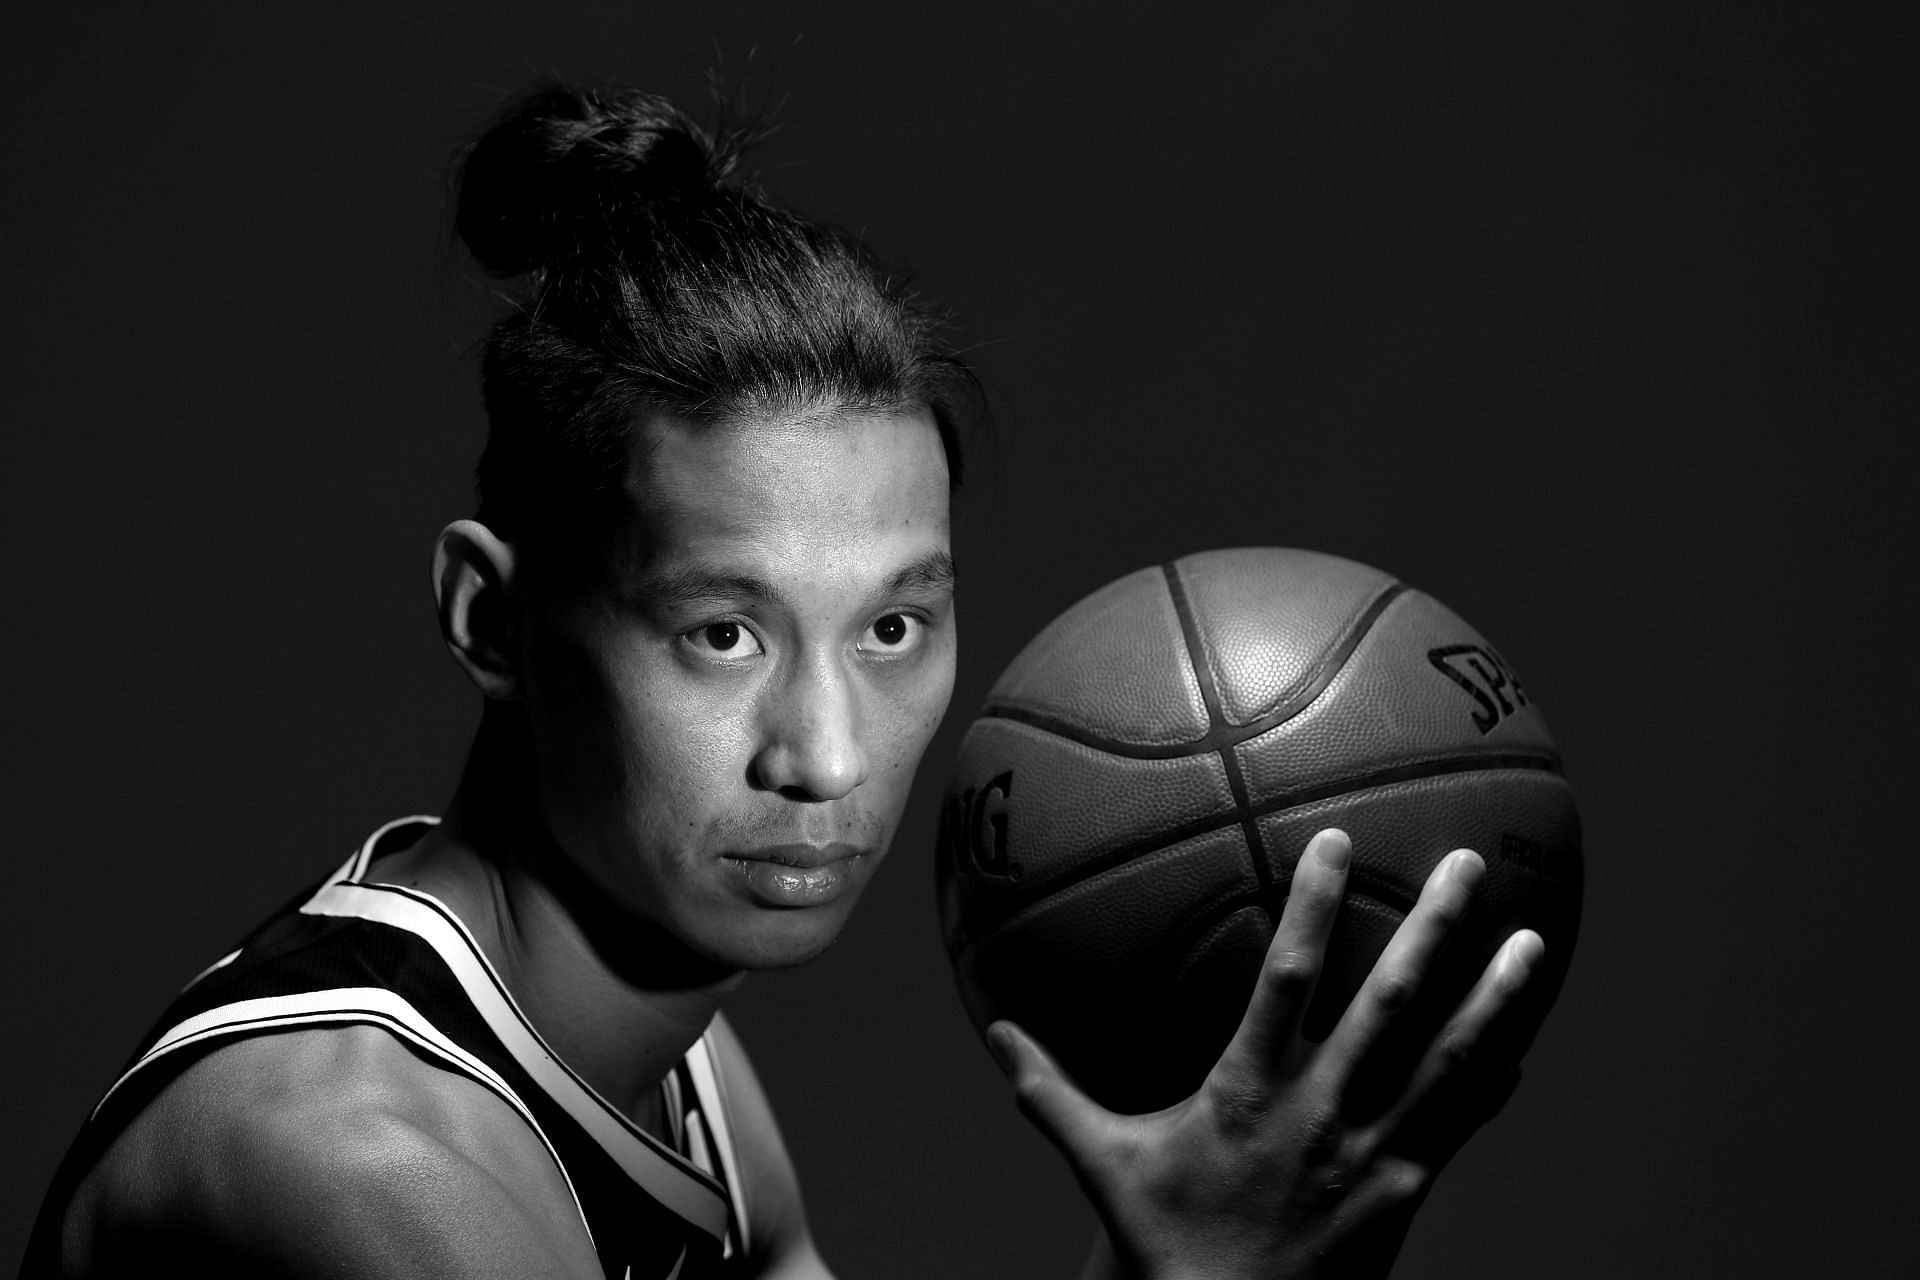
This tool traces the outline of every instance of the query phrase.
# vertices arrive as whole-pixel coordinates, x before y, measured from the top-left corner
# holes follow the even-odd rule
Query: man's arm
[[[422,1063],[383,1031],[356,1027],[282,1033],[224,1045],[191,1066],[136,1117],[78,1189],[63,1229],[62,1271],[71,1276],[152,1275],[175,1265],[186,1274],[235,1273],[310,1276],[598,1277],[601,1271],[569,1193],[546,1151],[505,1103],[475,1083]]]
[[[749,1221],[748,1273],[776,1280],[831,1280],[832,1274],[818,1252],[807,1224],[796,1174],[766,1096],[741,1043],[723,1016],[714,1018],[713,1039],[734,1133]]]

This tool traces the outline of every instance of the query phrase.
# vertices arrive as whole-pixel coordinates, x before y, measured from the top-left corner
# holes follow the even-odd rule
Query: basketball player
[[[487,703],[462,779],[445,815],[383,825],[342,866],[201,974],[165,1013],[83,1130],[51,1188],[29,1249],[25,1274],[535,1277],[825,1276],[767,1098],[719,1008],[749,970],[804,962],[830,945],[887,851],[921,755],[948,705],[957,648],[948,498],[960,467],[954,422],[965,373],[909,298],[850,241],[790,215],[730,176],[736,150],[651,96],[550,87],[518,103],[464,158],[457,228],[485,269],[525,283],[525,302],[495,328],[482,368],[490,428],[477,517],[448,525],[435,546],[433,584],[446,645]],[[1301,860],[1266,969],[1240,1032],[1199,1094],[1155,1116],[1111,1116],[1081,1096],[1036,1043],[1004,1023],[991,1036],[1023,1107],[1062,1149],[1105,1223],[1088,1274],[1247,1277],[1383,1274],[1433,1175],[1511,1087],[1517,994],[1542,943],[1518,934],[1440,1030],[1401,1036],[1424,973],[1472,894],[1482,864],[1464,850],[1443,863],[1335,1034],[1316,1045],[1298,1034],[1351,856],[1340,833],[1321,833]],[[1368,1074],[1392,1082],[1377,1104],[1355,1109],[1355,1085]]]

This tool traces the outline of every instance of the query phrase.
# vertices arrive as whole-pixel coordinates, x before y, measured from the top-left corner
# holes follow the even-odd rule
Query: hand
[[[1202,1087],[1182,1104],[1145,1116],[1117,1116],[1085,1097],[1038,1044],[1010,1022],[995,1023],[987,1037],[1012,1074],[1020,1107],[1065,1154],[1101,1217],[1121,1272],[1147,1280],[1385,1276],[1415,1212],[1445,1161],[1502,1106],[1518,1082],[1517,1058],[1534,1027],[1517,995],[1544,952],[1540,936],[1524,929],[1506,940],[1468,995],[1434,1033],[1422,1032],[1420,993],[1451,930],[1465,913],[1485,866],[1477,854],[1461,849],[1443,859],[1339,1023],[1322,1044],[1309,1043],[1299,1032],[1344,889],[1352,848],[1344,832],[1319,832],[1298,862],[1283,913],[1244,1020]]]

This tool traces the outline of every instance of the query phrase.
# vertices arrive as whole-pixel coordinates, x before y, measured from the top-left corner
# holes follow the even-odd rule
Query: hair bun
[[[557,83],[540,87],[514,103],[472,146],[459,166],[455,227],[479,265],[496,276],[511,277],[560,264],[582,255],[613,252],[628,228],[666,203],[681,202],[713,191],[732,164],[705,132],[664,98],[640,91],[589,89]]]

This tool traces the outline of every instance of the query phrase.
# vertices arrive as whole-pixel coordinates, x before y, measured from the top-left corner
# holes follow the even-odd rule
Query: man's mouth
[[[797,843],[742,850],[725,855],[725,860],[741,872],[749,894],[763,906],[782,908],[799,908],[825,905],[846,893],[855,884],[854,871],[868,850],[848,843],[836,842],[819,845]]]
[[[823,844],[791,843],[730,852],[727,857],[749,862],[766,862],[799,869],[816,869],[831,863],[853,858],[868,852],[865,848],[843,842],[832,842]]]

